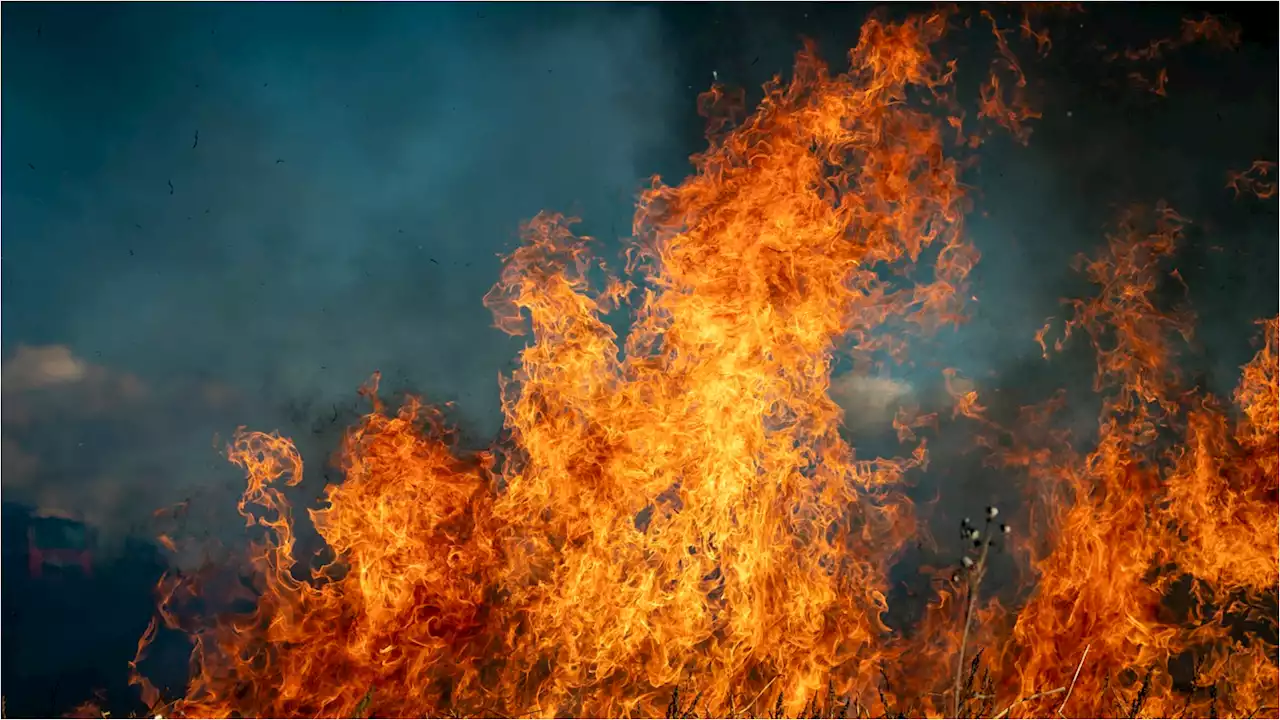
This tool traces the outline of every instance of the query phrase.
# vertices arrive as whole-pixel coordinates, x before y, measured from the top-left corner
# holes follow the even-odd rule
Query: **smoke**
[[[317,480],[342,424],[354,414],[355,389],[378,369],[389,389],[412,388],[434,402],[459,401],[456,420],[481,436],[499,426],[497,376],[517,354],[520,343],[495,330],[481,299],[498,275],[499,254],[514,247],[520,222],[547,207],[583,215],[586,231],[614,240],[629,231],[634,194],[653,170],[654,152],[670,148],[668,122],[676,99],[658,20],[650,9],[589,6],[523,8],[407,4],[382,6],[133,6],[4,8],[4,279],[5,499],[89,513],[121,530],[146,526],[153,510],[215,487],[234,494],[237,478],[210,442],[241,424],[299,435]]]
[[[190,499],[183,532],[233,545],[244,536],[233,502],[244,480],[221,456],[223,441],[238,424],[294,437],[309,465],[299,504],[312,504],[341,431],[365,408],[353,391],[377,369],[384,388],[420,391],[432,403],[457,401],[452,417],[477,438],[491,437],[499,427],[497,379],[526,341],[496,331],[480,299],[499,275],[498,254],[514,246],[519,223],[545,209],[580,215],[580,230],[612,242],[629,231],[635,191],[652,172],[679,169],[700,143],[692,95],[716,78],[750,91],[788,65],[803,33],[838,68],[866,13],[851,5],[496,6],[409,4],[76,5],[6,4],[0,9],[5,119],[0,208],[4,223],[0,388],[4,500],[77,514],[98,525],[107,544],[162,529],[152,511]],[[1097,426],[1087,347],[1046,362],[1032,337],[1063,297],[1088,292],[1070,266],[1072,256],[1098,246],[1121,206],[1164,199],[1194,222],[1178,266],[1202,322],[1188,361],[1218,395],[1228,395],[1252,349],[1253,319],[1276,312],[1275,202],[1235,198],[1224,187],[1226,171],[1278,156],[1274,5],[1236,53],[1193,47],[1169,59],[1167,98],[1126,86],[1128,68],[1103,64],[1090,50],[1099,39],[1121,48],[1177,31],[1180,8],[1090,6],[1088,14],[1050,27],[1055,46],[1047,58],[1025,57],[1040,110],[1028,148],[993,137],[970,178],[977,207],[965,223],[983,257],[973,274],[971,321],[915,349],[912,364],[881,371],[842,367],[831,388],[862,456],[904,452],[884,427],[902,405],[943,414],[916,492],[950,519],[1015,501],[1010,480],[984,467],[965,421],[950,422],[942,370],[954,367],[998,420],[1066,385],[1075,392],[1064,421],[1083,432]],[[986,72],[988,31],[976,22],[960,72]],[[959,542],[952,537],[939,562],[955,562]],[[935,556],[903,561],[905,574]]]
[[[865,367],[833,379],[832,396],[846,408],[845,423],[862,455],[894,455],[909,450],[882,432],[898,407],[908,405],[939,414],[939,424],[929,430],[930,467],[912,475],[913,494],[939,542],[939,554],[906,557],[899,572],[912,577],[917,566],[956,563],[964,549],[955,531],[962,516],[977,517],[988,504],[1016,512],[1022,494],[1013,475],[991,468],[975,444],[976,426],[964,419],[952,420],[942,372],[949,367],[971,383],[990,418],[1012,427],[1021,407],[1041,402],[1065,389],[1068,400],[1055,418],[1085,448],[1097,434],[1098,398],[1092,386],[1095,363],[1087,341],[1077,337],[1067,351],[1046,360],[1033,336],[1049,318],[1063,318],[1061,299],[1095,293],[1074,265],[1077,255],[1095,253],[1126,208],[1166,202],[1192,221],[1174,264],[1179,271],[1168,300],[1190,306],[1197,313],[1196,336],[1180,356],[1186,380],[1228,399],[1240,378],[1240,367],[1256,352],[1257,319],[1277,313],[1276,202],[1237,197],[1225,187],[1227,171],[1247,168],[1254,159],[1275,159],[1279,151],[1274,7],[1253,22],[1246,17],[1224,18],[1245,26],[1242,45],[1230,50],[1198,42],[1160,60],[1170,79],[1166,96],[1133,87],[1129,73],[1155,70],[1105,58],[1110,52],[1178,34],[1186,9],[1088,7],[1087,13],[1040,19],[1054,41],[1046,57],[1017,32],[1021,9],[994,10],[1029,78],[1028,97],[1040,114],[1026,147],[997,132],[982,144],[977,165],[966,174],[975,208],[965,219],[966,233],[983,256],[972,273],[968,323],[913,346],[909,364],[888,370],[889,382]],[[831,4],[813,4],[765,21],[755,8],[726,8],[718,19],[737,35],[722,54],[706,61],[724,81],[755,85],[783,66],[782,47],[800,33],[816,38],[823,55],[837,68],[864,11]],[[989,24],[975,18],[972,32],[955,32],[947,50],[959,53],[957,82],[963,97],[975,97],[993,51]],[[999,566],[992,579],[997,586],[1012,578],[1012,567]]]
[[[116,371],[75,356],[67,346],[20,347],[3,365],[0,397],[3,407],[3,489],[5,502],[20,502],[40,511],[67,515],[88,522],[100,530],[108,554],[120,548],[121,541],[131,534],[153,535],[150,519],[155,509],[196,492],[189,478],[205,478],[200,490],[208,492],[221,474],[213,471],[210,422],[227,420],[224,413],[237,407],[228,388],[210,381],[151,387],[134,375]]]
[[[894,414],[912,397],[913,389],[908,383],[886,377],[875,377],[851,372],[834,378],[829,392],[833,400],[846,410],[844,426],[851,431],[884,427],[892,421]]]
[[[583,216],[581,231],[612,241],[628,232],[635,191],[653,171],[675,167],[694,149],[692,95],[715,77],[753,89],[788,62],[801,33],[814,37],[837,68],[865,13],[842,6],[810,6],[767,23],[732,8],[645,8],[393,5],[255,6],[94,7],[70,13],[52,6],[20,5],[5,9],[4,300],[5,499],[118,509],[117,527],[146,527],[151,510],[205,492],[234,494],[239,480],[209,441],[241,425],[282,431],[297,439],[310,465],[308,492],[324,483],[323,465],[343,427],[361,410],[352,391],[376,369],[389,390],[413,389],[434,403],[457,401],[452,417],[477,438],[491,437],[499,427],[497,374],[509,367],[522,342],[495,331],[480,299],[499,273],[498,254],[514,246],[519,222],[547,208]],[[1222,185],[1224,171],[1275,154],[1275,82],[1265,45],[1246,44],[1238,54],[1186,49],[1194,63],[1171,60],[1168,98],[1103,84],[1127,71],[1073,51],[1072,34],[1103,35],[1126,18],[1096,12],[1051,28],[1056,48],[1033,67],[1041,113],[1029,148],[998,137],[987,143],[972,180],[979,210],[966,221],[983,259],[975,270],[971,322],[912,353],[916,362],[879,379],[860,367],[832,383],[851,432],[875,431],[905,403],[944,410],[943,367],[973,379],[981,396],[1011,409],[1044,398],[1065,384],[1087,392],[1091,362],[1060,359],[1047,366],[1031,337],[1064,297],[1082,292],[1070,258],[1098,244],[1121,204],[1166,199],[1195,221],[1193,262],[1178,265],[1205,317],[1197,362],[1216,392],[1227,394],[1250,350],[1251,321],[1274,308],[1275,266],[1274,208],[1250,218]],[[981,30],[963,69],[985,72]],[[1173,14],[1147,23],[1153,35],[1178,28]],[[1084,65],[1101,81],[1083,84],[1065,69]],[[1001,492],[980,480],[964,494],[993,498]],[[108,377],[137,391],[105,393]],[[1090,407],[1074,406],[1082,428],[1092,422]],[[39,428],[23,418],[39,406]]]

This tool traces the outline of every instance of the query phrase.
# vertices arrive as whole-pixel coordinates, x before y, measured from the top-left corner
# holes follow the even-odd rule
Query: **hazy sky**
[[[216,5],[25,7],[5,12],[4,343],[66,343],[82,357],[147,375],[200,374],[271,386],[280,395],[349,391],[374,369],[407,371],[424,388],[493,403],[495,374],[513,347],[490,324],[479,299],[496,277],[499,253],[512,246],[519,222],[544,208],[589,210],[594,228],[629,228],[630,198],[653,165],[644,159],[662,147],[673,98],[655,16],[645,10],[581,9],[555,21],[527,8],[489,19],[484,8],[435,4],[343,5]]]
[[[497,378],[524,342],[496,331],[480,299],[499,275],[498,254],[514,247],[520,222],[546,208],[582,216],[584,230],[613,241],[629,231],[633,196],[651,173],[680,176],[698,145],[694,97],[712,77],[753,87],[786,68],[802,34],[816,36],[835,65],[853,43],[865,9],[853,6],[310,4],[5,4],[3,8],[3,339],[5,366],[5,498],[129,515],[236,478],[210,444],[242,424],[294,434],[312,460],[324,460],[356,400],[353,390],[377,369],[390,387],[411,387],[436,400],[459,400],[460,420],[482,438],[498,429]],[[1168,99],[1125,87],[1125,69],[1081,58],[1095,36],[1123,46],[1178,32],[1179,9],[1125,15],[1099,10],[1055,28],[1055,50],[1031,71],[1044,115],[1026,149],[998,139],[984,149],[969,232],[985,255],[976,273],[977,317],[901,379],[913,385],[937,384],[942,366],[1026,375],[1021,368],[1041,361],[1030,335],[1073,287],[1068,260],[1096,243],[1122,203],[1167,199],[1230,251],[1195,259],[1183,270],[1209,319],[1201,329],[1223,388],[1248,354],[1249,320],[1275,310],[1275,203],[1235,203],[1222,187],[1226,170],[1277,154],[1274,37],[1253,37],[1235,53],[1191,48],[1170,62]],[[974,47],[976,76],[984,73],[990,33],[980,28],[957,39]],[[1141,25],[1126,39],[1111,31]]]
[[[356,387],[380,369],[390,388],[412,388],[435,400],[458,400],[459,420],[480,439],[499,428],[497,378],[525,342],[495,330],[480,299],[498,277],[498,254],[514,247],[520,222],[545,209],[582,216],[583,230],[613,242],[629,231],[633,196],[653,172],[677,180],[700,145],[694,98],[713,78],[753,88],[788,66],[802,34],[814,38],[835,66],[854,43],[866,7],[847,4],[481,5],[382,3],[95,4],[4,3],[0,28],[3,117],[0,276],[4,500],[80,511],[117,539],[126,528],[147,534],[152,509],[190,497],[210,528],[230,539],[244,532],[231,504],[243,479],[219,455],[218,442],[241,424],[294,436],[308,461],[308,492],[325,484],[323,461],[357,411]],[[836,383],[843,402],[885,409],[904,398],[936,395],[943,366],[977,377],[993,411],[1044,398],[1058,386],[1088,384],[1088,364],[1044,363],[1031,337],[1062,296],[1083,290],[1068,264],[1074,254],[1097,246],[1123,205],[1165,200],[1194,221],[1180,269],[1201,317],[1196,364],[1216,391],[1229,392],[1249,354],[1253,319],[1277,312],[1277,202],[1231,198],[1225,172],[1277,156],[1276,5],[1250,5],[1090,5],[1087,15],[1054,24],[1051,56],[1036,62],[1017,39],[1042,115],[1026,148],[997,137],[983,148],[967,228],[984,256],[974,275],[975,319],[889,379],[849,377]],[[1245,44],[1232,52],[1192,46],[1167,59],[1168,98],[1129,87],[1129,66],[1103,63],[1097,42],[1116,49],[1178,34],[1180,16],[1208,10],[1232,13],[1245,27]],[[57,689],[67,676],[59,663],[96,662],[120,684],[134,636],[101,647],[99,660],[77,660],[50,646],[47,671],[9,631],[23,626],[6,614],[5,663]],[[965,461],[932,464],[922,494],[940,488],[957,514],[1002,498],[1008,490],[967,455]],[[991,32],[979,23],[953,37],[967,93],[988,66]],[[9,704],[48,714],[85,699],[89,681],[68,681],[59,700],[7,688]],[[973,445],[968,434],[930,440],[936,457]],[[1085,403],[1067,408],[1088,425],[1092,409]]]
[[[352,405],[354,389],[378,369],[391,387],[410,385],[436,399],[463,400],[463,420],[483,434],[498,429],[497,377],[521,346],[495,329],[481,298],[498,276],[500,254],[514,247],[520,222],[547,208],[583,215],[587,231],[615,237],[628,231],[633,195],[670,147],[668,122],[678,97],[658,18],[651,10],[608,7],[544,8],[431,4],[27,5],[4,9],[3,342],[6,359],[21,345],[64,345],[76,359],[100,368],[98,385],[127,372],[147,394],[98,412],[98,424],[64,426],[63,439],[50,438],[47,424],[18,443],[41,463],[23,466],[41,477],[41,503],[84,505],[83,485],[121,505],[121,492],[158,503],[182,499],[186,487],[223,471],[209,441],[238,425],[304,427],[336,402]],[[48,423],[90,414],[77,398],[42,413]],[[45,393],[84,394],[86,382],[74,382]],[[122,415],[137,432],[117,436]],[[17,473],[6,473],[6,491],[18,488]]]

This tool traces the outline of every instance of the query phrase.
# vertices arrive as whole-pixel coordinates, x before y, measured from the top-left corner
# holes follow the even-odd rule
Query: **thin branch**
[[[776,681],[779,676],[775,675],[747,706],[743,708],[749,710],[754,708],[755,704],[772,685]]]
[[[1081,670],[1086,657],[1091,647],[1091,642],[1086,647],[1078,664],[1069,687],[1068,687],[1066,696],[1057,711],[1058,716],[1063,718],[1063,711],[1070,697]]]
[[[1016,706],[1024,702],[1028,702],[1039,698],[1054,695],[1061,692],[1065,692],[1068,688],[1064,687],[1060,687],[1053,690],[1046,691],[1033,694],[1024,698],[1020,698],[1016,700],[1004,710],[995,716],[992,720],[1000,720],[1006,717],[1011,710]]]
[[[961,642],[956,668],[953,690],[953,700],[954,716],[959,717],[962,704],[961,682],[962,682],[965,657],[972,619],[976,609],[979,585],[985,572],[985,565],[992,542],[989,536],[993,515],[989,512],[984,530],[980,536],[982,544],[982,552],[968,579],[968,595]]]
[[[1137,717],[1145,702],[1149,693],[1151,680],[1153,672],[1152,668],[1148,668],[1138,692],[1129,710],[1128,717],[1133,718]]]

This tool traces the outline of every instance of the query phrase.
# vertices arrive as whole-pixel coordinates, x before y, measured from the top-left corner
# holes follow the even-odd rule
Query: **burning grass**
[[[1071,304],[1054,345],[1085,335],[1099,358],[1096,389],[1103,401],[1096,444],[1082,453],[1052,431],[1033,441],[1034,421],[1009,429],[988,418],[975,389],[953,383],[957,415],[968,417],[997,462],[1018,472],[1025,504],[1005,533],[992,508],[982,527],[962,527],[974,550],[934,584],[936,595],[918,629],[906,637],[886,627],[888,570],[920,529],[903,484],[909,472],[927,472],[928,445],[917,437],[899,458],[861,458],[840,431],[843,411],[829,398],[834,357],[846,347],[862,367],[905,358],[907,338],[962,321],[975,252],[963,233],[962,151],[978,145],[950,93],[955,65],[934,56],[951,17],[937,12],[896,23],[868,20],[845,73],[833,74],[809,49],[799,55],[792,80],[771,82],[757,110],[746,115],[739,94],[717,85],[700,98],[711,141],[691,177],[675,187],[656,180],[639,200],[626,275],[613,277],[564,218],[545,213],[529,223],[487,301],[503,331],[533,334],[502,394],[509,442],[480,453],[459,453],[438,412],[413,398],[393,412],[378,401],[376,380],[365,390],[375,408],[348,432],[336,460],[345,475],[309,517],[336,559],[306,579],[295,571],[293,518],[281,488],[302,479],[302,460],[289,439],[241,430],[227,454],[249,477],[240,512],[263,534],[253,553],[253,612],[193,622],[183,601],[200,593],[196,577],[171,575],[162,584],[162,623],[186,631],[196,644],[186,696],[168,704],[140,674],[146,701],[165,715],[200,716],[907,716],[1246,716],[1274,712],[1277,679],[1274,604],[1277,581],[1276,320],[1265,322],[1265,346],[1244,372],[1234,408],[1187,387],[1177,373],[1176,339],[1190,332],[1190,316],[1162,307],[1156,295],[1187,221],[1169,208],[1129,214],[1083,268],[1099,292]],[[1001,95],[1000,73],[1022,72],[999,31],[1001,58],[982,94],[983,114],[1025,138],[1032,111],[1019,93]],[[1034,579],[1015,609],[980,593],[991,552],[1008,549]],[[627,301],[637,307],[630,333],[620,341],[603,315]],[[900,437],[915,438],[919,423],[897,418]],[[1052,418],[1047,406],[1028,410],[1028,418]]]

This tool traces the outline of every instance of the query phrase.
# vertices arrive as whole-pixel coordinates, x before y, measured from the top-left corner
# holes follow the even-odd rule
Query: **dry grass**
[[[1028,716],[1019,714],[1029,703],[1051,697],[1062,696],[1051,717],[1062,719],[1092,645],[1086,645],[1077,662],[1069,684],[1015,698],[996,711],[998,697],[989,671],[983,667],[984,648],[968,655],[982,585],[993,550],[998,551],[1010,528],[997,522],[998,508],[988,507],[982,529],[975,528],[967,517],[961,524],[962,537],[969,546],[953,579],[961,582],[965,595],[963,622],[951,690],[933,696],[934,700],[944,699],[952,717],[1003,719]],[[709,718],[788,717],[784,710],[785,691],[771,695],[779,678],[775,677],[751,697],[731,698],[727,707],[711,708],[700,691],[690,697],[679,688],[674,689],[664,715],[669,718]],[[885,694],[892,691],[888,672],[881,668],[882,684],[877,687],[878,713],[860,697],[837,694],[834,684],[829,681],[826,692],[813,695],[796,718],[844,718],[867,720],[874,718],[905,718],[919,715],[916,703],[900,701],[894,706]],[[1148,670],[1131,700],[1121,698],[1108,673],[1101,698],[1094,698],[1096,712],[1105,707],[1105,716],[1131,718],[1140,717],[1151,690],[1152,671]],[[376,718],[375,689],[371,687],[351,711],[349,717]],[[83,703],[65,717],[111,718],[94,702]],[[1210,687],[1209,717],[1218,717],[1220,688]],[[1280,707],[1269,705],[1253,709],[1248,718],[1275,716]],[[152,710],[155,718],[181,716],[174,704]],[[0,696],[0,719],[8,717],[6,701]]]

